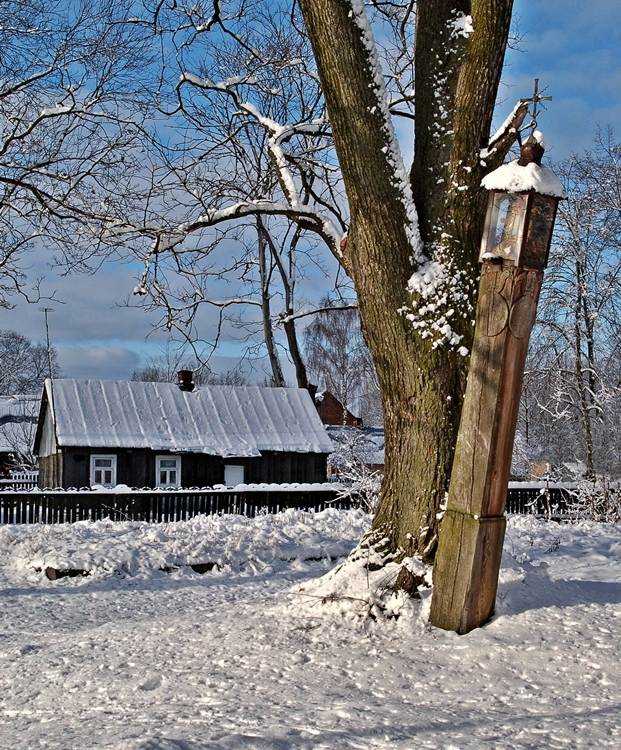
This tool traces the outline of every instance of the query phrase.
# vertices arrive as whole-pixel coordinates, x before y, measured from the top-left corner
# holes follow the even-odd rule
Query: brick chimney
[[[178,384],[179,388],[183,391],[192,392],[195,388],[193,380],[193,371],[189,370],[181,370],[177,372],[178,378]]]

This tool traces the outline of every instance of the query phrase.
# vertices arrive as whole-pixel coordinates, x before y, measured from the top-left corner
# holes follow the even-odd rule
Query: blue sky
[[[518,98],[531,96],[535,77],[554,99],[539,118],[539,126],[546,135],[549,158],[558,159],[590,147],[597,127],[613,126],[621,139],[621,0],[615,0],[516,0],[514,14],[524,37],[519,53],[509,49],[496,120],[502,122]],[[146,354],[156,354],[164,336],[156,334],[146,341],[155,318],[137,310],[118,307],[127,299],[136,283],[132,272],[126,267],[106,266],[93,276],[59,277],[33,258],[32,278],[47,273],[46,289],[55,291],[64,304],[44,303],[56,309],[50,318],[52,341],[59,351],[61,365],[66,376],[79,377],[128,378]],[[0,310],[0,329],[14,329],[38,341],[45,340],[44,315],[37,309],[43,305],[28,305],[20,300],[13,310]],[[221,371],[230,368],[234,361],[235,347],[229,346],[219,364]]]
[[[499,113],[507,114],[517,98],[532,96],[533,78],[539,78],[541,87],[548,87],[546,94],[554,97],[538,121],[546,136],[549,158],[563,158],[590,147],[597,126],[613,125],[621,138],[621,2],[617,0],[541,0],[515,0],[514,15],[524,36],[520,52],[508,50],[503,87],[500,94],[507,99],[499,108]]]

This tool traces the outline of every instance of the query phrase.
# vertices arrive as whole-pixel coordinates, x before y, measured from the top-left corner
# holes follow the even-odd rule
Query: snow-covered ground
[[[509,519],[496,616],[488,626],[463,637],[428,627],[429,590],[396,620],[363,621],[354,614],[361,603],[342,601],[325,606],[305,592],[313,589],[310,581],[330,571],[362,535],[370,520],[362,512],[329,510],[315,515],[296,511],[249,520],[239,516],[198,518],[173,524],[107,523],[0,528],[0,748],[120,748],[132,750],[197,750],[205,748],[240,750],[389,750],[491,748],[621,748],[621,527],[584,522],[570,527],[517,516]],[[46,566],[90,569],[91,576],[50,581],[43,573]],[[200,561],[219,564],[201,576],[186,565]]]

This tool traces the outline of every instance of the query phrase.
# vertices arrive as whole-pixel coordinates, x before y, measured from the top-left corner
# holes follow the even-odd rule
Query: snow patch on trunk
[[[372,30],[366,14],[364,0],[351,0],[354,20],[361,33],[361,37],[367,54],[367,61],[373,77],[374,91],[377,103],[377,110],[382,114],[383,122],[383,130],[387,146],[383,149],[389,164],[395,175],[394,185],[397,189],[406,214],[406,221],[405,230],[412,249],[412,262],[416,265],[422,265],[429,262],[423,251],[423,245],[420,235],[417,215],[410,184],[405,168],[393,125],[388,103],[388,97],[381,65],[375,44]]]

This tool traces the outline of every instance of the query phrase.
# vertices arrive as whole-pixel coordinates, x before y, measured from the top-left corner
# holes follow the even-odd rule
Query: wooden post
[[[494,613],[496,592],[506,524],[504,514],[513,444],[529,337],[535,319],[543,272],[503,263],[500,259],[483,260],[473,351],[451,479],[447,508],[442,526],[434,571],[434,588],[430,617],[432,625],[464,634],[484,624]]]

